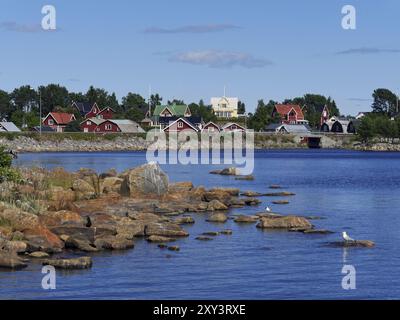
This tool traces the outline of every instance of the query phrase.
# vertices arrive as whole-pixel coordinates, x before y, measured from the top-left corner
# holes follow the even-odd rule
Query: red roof
[[[60,125],[67,124],[73,120],[74,118],[74,114],[66,113],[62,113],[52,112],[49,114],[56,122],[56,123]]]
[[[282,116],[289,114],[289,113],[293,108],[297,114],[297,119],[300,120],[304,120],[304,116],[301,108],[299,105],[283,104],[276,104],[275,107],[276,111]]]

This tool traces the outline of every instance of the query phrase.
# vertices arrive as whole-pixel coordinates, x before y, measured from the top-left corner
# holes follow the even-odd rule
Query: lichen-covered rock
[[[101,182],[100,187],[100,193],[120,192],[123,179],[118,177],[107,177]]]
[[[46,226],[50,227],[54,226],[69,225],[83,226],[86,222],[86,220],[79,214],[78,213],[67,210],[60,210],[62,211],[52,212],[47,211],[42,213],[39,218],[40,223]]]
[[[228,210],[228,208],[225,204],[220,201],[215,199],[209,202],[207,208],[208,211],[213,211]]]
[[[119,237],[107,236],[105,237],[97,238],[94,243],[96,247],[96,248],[100,249],[113,250],[125,250],[134,248],[134,242],[131,240],[126,239]]]
[[[81,200],[87,200],[92,199],[96,197],[96,193],[95,189],[91,184],[86,181],[82,179],[78,179],[73,182],[72,190],[75,192],[76,199]]]
[[[259,217],[255,216],[239,215],[241,216],[237,216],[234,220],[234,222],[239,223],[254,223],[258,221]]]
[[[302,217],[294,216],[285,216],[281,217],[267,218],[268,217],[261,218],[261,220],[257,226],[258,228],[269,229],[285,229],[300,228],[306,230],[306,229],[310,229],[313,227],[311,223],[306,219]]]
[[[145,228],[145,232],[144,232],[146,236],[151,236],[153,235],[169,237],[185,237],[189,235],[188,233],[177,224],[171,223],[161,223],[151,222],[153,223],[146,224]]]
[[[15,254],[7,252],[1,252],[0,250],[0,268],[13,269],[18,270],[16,269],[21,269],[27,267],[27,265],[24,260],[19,257]]]
[[[161,169],[158,164],[151,163],[133,169],[123,174],[124,179],[122,183],[120,193],[125,196],[136,197],[142,195],[155,195],[160,196],[166,194],[168,191],[169,181],[168,177]]]
[[[26,242],[28,246],[28,252],[39,251],[43,251],[49,253],[54,253],[61,252],[64,247],[63,241],[55,234],[45,227],[41,226],[37,226],[39,227],[27,229],[23,231]]]
[[[153,235],[149,237],[148,236],[147,241],[157,243],[163,243],[176,241],[176,239],[174,238],[167,237],[161,236]]]
[[[194,221],[193,217],[189,216],[183,216],[185,217],[180,217],[174,220],[174,223],[182,225],[180,224],[193,224],[195,223],[195,219]]]

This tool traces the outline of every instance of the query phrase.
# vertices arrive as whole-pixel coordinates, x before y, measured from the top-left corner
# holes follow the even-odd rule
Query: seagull
[[[342,236],[344,240],[344,241],[348,242],[355,241],[355,240],[348,236],[347,232],[342,232]]]
[[[272,212],[271,208],[267,207],[265,209],[266,212]]]

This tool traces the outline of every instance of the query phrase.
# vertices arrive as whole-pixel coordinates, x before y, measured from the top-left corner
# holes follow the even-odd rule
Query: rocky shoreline
[[[21,153],[52,152],[107,152],[130,151],[145,151],[151,143],[147,141],[143,135],[111,135],[97,136],[93,135],[55,134],[51,135],[45,134],[41,136],[35,135],[0,136],[0,145],[3,145],[7,148]],[[307,144],[303,143],[300,136],[282,135],[268,135],[255,133],[254,147],[256,150],[273,149],[307,149]],[[329,136],[322,136],[321,141],[322,148],[333,149],[364,150],[385,151],[385,145],[377,144],[377,148],[364,146],[354,141],[354,137],[343,135],[331,135]],[[386,150],[400,151],[400,146],[392,145],[387,145]]]
[[[236,223],[254,224],[259,229],[277,229],[306,234],[330,234],[328,230],[318,229],[310,222],[318,217],[283,215],[259,210],[260,197],[292,197],[296,194],[284,191],[259,193],[231,188],[217,188],[207,189],[201,186],[196,187],[190,182],[170,183],[168,177],[157,164],[146,164],[119,174],[113,170],[100,174],[84,168],[73,174],[59,168],[49,172],[43,169],[32,169],[23,171],[24,183],[16,185],[0,184],[1,199],[10,199],[0,203],[0,267],[17,270],[25,267],[30,263],[40,263],[64,269],[86,269],[92,266],[91,253],[106,250],[126,250],[135,248],[135,238],[144,238],[151,244],[157,244],[161,250],[180,252],[178,239],[190,236],[183,226],[195,223],[191,213],[203,213],[210,224],[222,226],[218,232],[207,232],[196,236],[195,241],[211,241],[218,235],[229,236],[233,231],[222,227],[231,218]],[[251,206],[255,208],[253,215],[230,215],[230,209]],[[59,256],[70,251],[80,252],[82,256],[70,259]],[[352,246],[373,247],[374,243],[361,241],[350,245]],[[341,242],[332,244],[335,246],[351,246],[347,243]],[[276,184],[269,189],[280,189]]]

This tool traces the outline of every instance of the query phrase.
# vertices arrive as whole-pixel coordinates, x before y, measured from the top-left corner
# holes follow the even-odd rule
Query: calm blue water
[[[175,253],[162,251],[155,245],[137,239],[135,249],[123,252],[107,252],[93,255],[94,267],[87,271],[58,272],[57,289],[50,292],[41,289],[40,265],[34,265],[23,271],[15,272],[0,272],[0,299],[7,299],[238,299],[400,299],[400,169],[400,153],[365,153],[346,151],[318,150],[288,151],[265,151],[256,153],[255,181],[236,181],[232,178],[207,174],[209,170],[219,168],[208,166],[162,166],[173,181],[192,180],[196,185],[215,186],[233,186],[266,193],[270,184],[279,184],[297,194],[288,206],[273,206],[274,211],[286,214],[313,215],[323,216],[327,219],[312,221],[316,226],[337,232],[331,235],[306,235],[298,233],[260,231],[253,225],[238,225],[231,221],[222,226],[205,223],[205,214],[193,214],[196,224],[185,228],[191,233],[189,238],[176,241],[182,251]],[[100,172],[112,168],[122,170],[142,164],[145,160],[145,153],[104,153],[100,154],[82,153],[53,153],[49,154],[22,154],[17,161],[17,165],[37,165],[48,167],[62,166],[72,171],[84,167],[94,168]],[[375,249],[348,249],[325,247],[326,242],[339,240],[341,230],[347,230],[351,236],[361,239],[370,239],[378,243]],[[344,264],[354,265],[357,271],[357,290],[344,291],[341,286],[342,276],[341,271]],[[194,238],[202,232],[222,229],[231,228],[234,232],[232,236],[220,236],[210,242],[195,242]],[[243,213],[250,214],[262,211],[270,198],[261,198],[264,202],[260,208],[233,209],[231,213]]]

